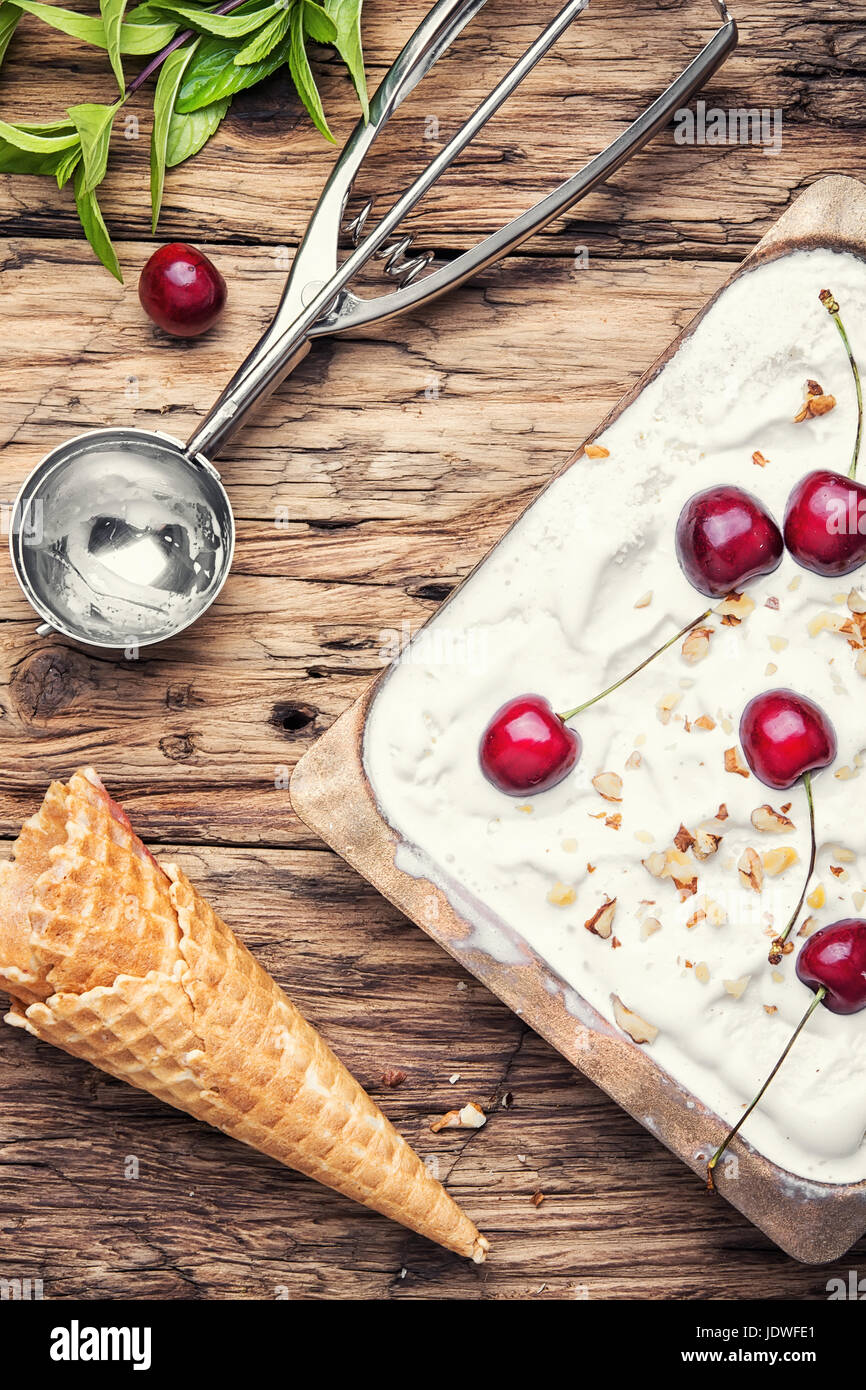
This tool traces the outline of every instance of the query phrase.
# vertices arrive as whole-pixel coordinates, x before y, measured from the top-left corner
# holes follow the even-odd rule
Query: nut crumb
[[[615,1019],[619,1027],[625,1031],[637,1043],[653,1043],[659,1035],[659,1029],[649,1023],[627,1007],[617,995],[611,995]]]
[[[540,1191],[536,1191],[531,1199],[532,1204],[535,1208],[539,1208],[545,1200],[545,1194]]]
[[[381,1079],[381,1083],[386,1086],[393,1089],[399,1087],[407,1078],[407,1073],[399,1069],[386,1069],[382,1074]]]
[[[790,818],[768,804],[763,804],[751,813],[751,822],[754,828],[763,833],[782,833],[796,828]]]
[[[751,979],[751,975],[746,975],[734,980],[723,980],[723,986],[728,994],[737,999],[741,998],[747,987]]]
[[[762,892],[764,868],[761,858],[753,848],[747,848],[743,853],[738,864],[738,871],[741,883],[746,888],[758,893]]]
[[[752,453],[752,461],[755,465],[764,468],[770,461],[759,451],[757,450]]]
[[[703,626],[694,628],[687,634],[682,644],[682,655],[687,664],[694,665],[702,661],[708,656],[710,648],[710,639],[714,632],[713,628]]]
[[[616,910],[616,898],[605,900],[593,916],[585,922],[585,928],[592,933],[604,939],[610,938]]]
[[[469,1102],[460,1109],[452,1110],[430,1124],[431,1131],[437,1133],[444,1129],[454,1128],[467,1129],[478,1129],[487,1123],[487,1118],[482,1107],[477,1102]]]
[[[610,451],[603,446],[594,443],[590,443],[585,446],[585,453],[588,458],[593,459],[600,459],[610,457]]]
[[[750,773],[737,746],[734,746],[724,751],[724,767],[727,772],[748,778]]]
[[[622,778],[616,772],[603,772],[592,778],[592,784],[596,791],[606,800],[613,802],[621,802],[623,787]]]

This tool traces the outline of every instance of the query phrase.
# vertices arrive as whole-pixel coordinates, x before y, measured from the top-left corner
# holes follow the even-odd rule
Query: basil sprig
[[[319,132],[332,139],[307,52],[308,41],[334,47],[345,62],[366,119],[368,107],[360,28],[362,0],[224,0],[216,9],[199,0],[148,0],[129,9],[126,0],[98,0],[99,14],[83,14],[43,0],[0,0],[0,64],[25,12],[65,35],[105,50],[121,94],[113,104],[82,103],[69,108],[64,119],[42,124],[0,121],[0,173],[51,175],[61,188],[72,179],[78,214],[89,243],[103,264],[122,281],[118,259],[98,203],[97,191],[107,171],[111,136],[118,112],[153,74],[158,74],[154,89],[151,146],[152,229],[156,230],[164,193],[166,171],[196,154],[214,134],[230,108],[232,96],[285,68]],[[149,60],[133,80],[126,82],[123,59],[140,56]]]

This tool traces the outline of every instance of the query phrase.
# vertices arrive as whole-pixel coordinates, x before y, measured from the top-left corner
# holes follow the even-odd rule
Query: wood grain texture
[[[862,92],[866,55],[866,4],[830,0],[808,16],[797,0],[745,0],[735,6],[743,43],[706,96],[719,105],[782,107],[783,150],[679,148],[668,131],[571,218],[450,299],[339,344],[321,344],[246,431],[222,469],[240,522],[236,567],[214,610],[191,631],[132,662],[34,635],[34,618],[0,555],[0,835],[11,836],[52,777],[92,760],[148,839],[173,846],[186,869],[317,1025],[494,1241],[494,1259],[479,1271],[132,1090],[10,1030],[0,1030],[0,1276],[42,1276],[48,1297],[291,1297],[498,1298],[822,1298],[832,1270],[798,1267],[701,1186],[657,1144],[314,839],[292,814],[285,785],[296,759],[379,671],[391,631],[413,630],[433,609],[802,188],[829,171],[866,176]],[[146,106],[139,141],[118,138],[105,212],[119,241],[125,288],[93,263],[66,196],[41,179],[0,179],[1,503],[8,504],[37,457],[74,431],[121,419],[185,435],[265,324],[279,294],[290,254],[332,160],[279,81],[237,99],[228,122],[195,164],[170,173],[161,238],[191,238],[208,249],[230,281],[229,311],[205,341],[178,345],[145,324],[134,291],[147,254]],[[633,3],[612,0],[589,9],[562,56],[551,60],[419,218],[419,244],[451,252],[520,208],[601,145],[695,49],[705,30],[676,5],[642,5],[639,44]],[[446,137],[470,102],[530,37],[517,0],[492,0],[462,50],[407,107],[370,177],[393,191],[430,151],[423,134],[431,114]],[[110,95],[104,60],[25,19],[2,74],[0,114],[46,118],[74,100]],[[372,75],[385,66],[426,6],[366,0],[366,35]],[[480,1132],[430,1134],[430,1117],[473,1097],[492,1107]],[[337,66],[327,63],[322,87],[341,138],[353,120],[351,96]],[[398,1091],[380,1085],[388,1067],[408,1072]],[[139,1158],[140,1177],[124,1178],[126,1156]]]

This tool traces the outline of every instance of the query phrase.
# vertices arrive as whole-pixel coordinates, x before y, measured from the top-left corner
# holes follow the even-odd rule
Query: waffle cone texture
[[[281,1162],[479,1263],[489,1244],[284,993],[174,864],[159,865],[133,832],[126,814],[111,800],[95,773],[85,768],[64,784],[52,783],[39,811],[22,826],[13,860],[0,864],[0,988],[12,997],[6,1021],[212,1125]]]

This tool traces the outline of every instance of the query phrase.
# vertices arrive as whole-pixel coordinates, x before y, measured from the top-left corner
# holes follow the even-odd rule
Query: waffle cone
[[[23,826],[12,861],[0,865],[0,985],[13,999],[6,1021],[220,1129],[264,1153],[476,1262],[483,1260],[489,1244],[284,993],[198,893],[177,865],[158,865],[90,769],[50,788],[40,811]]]

